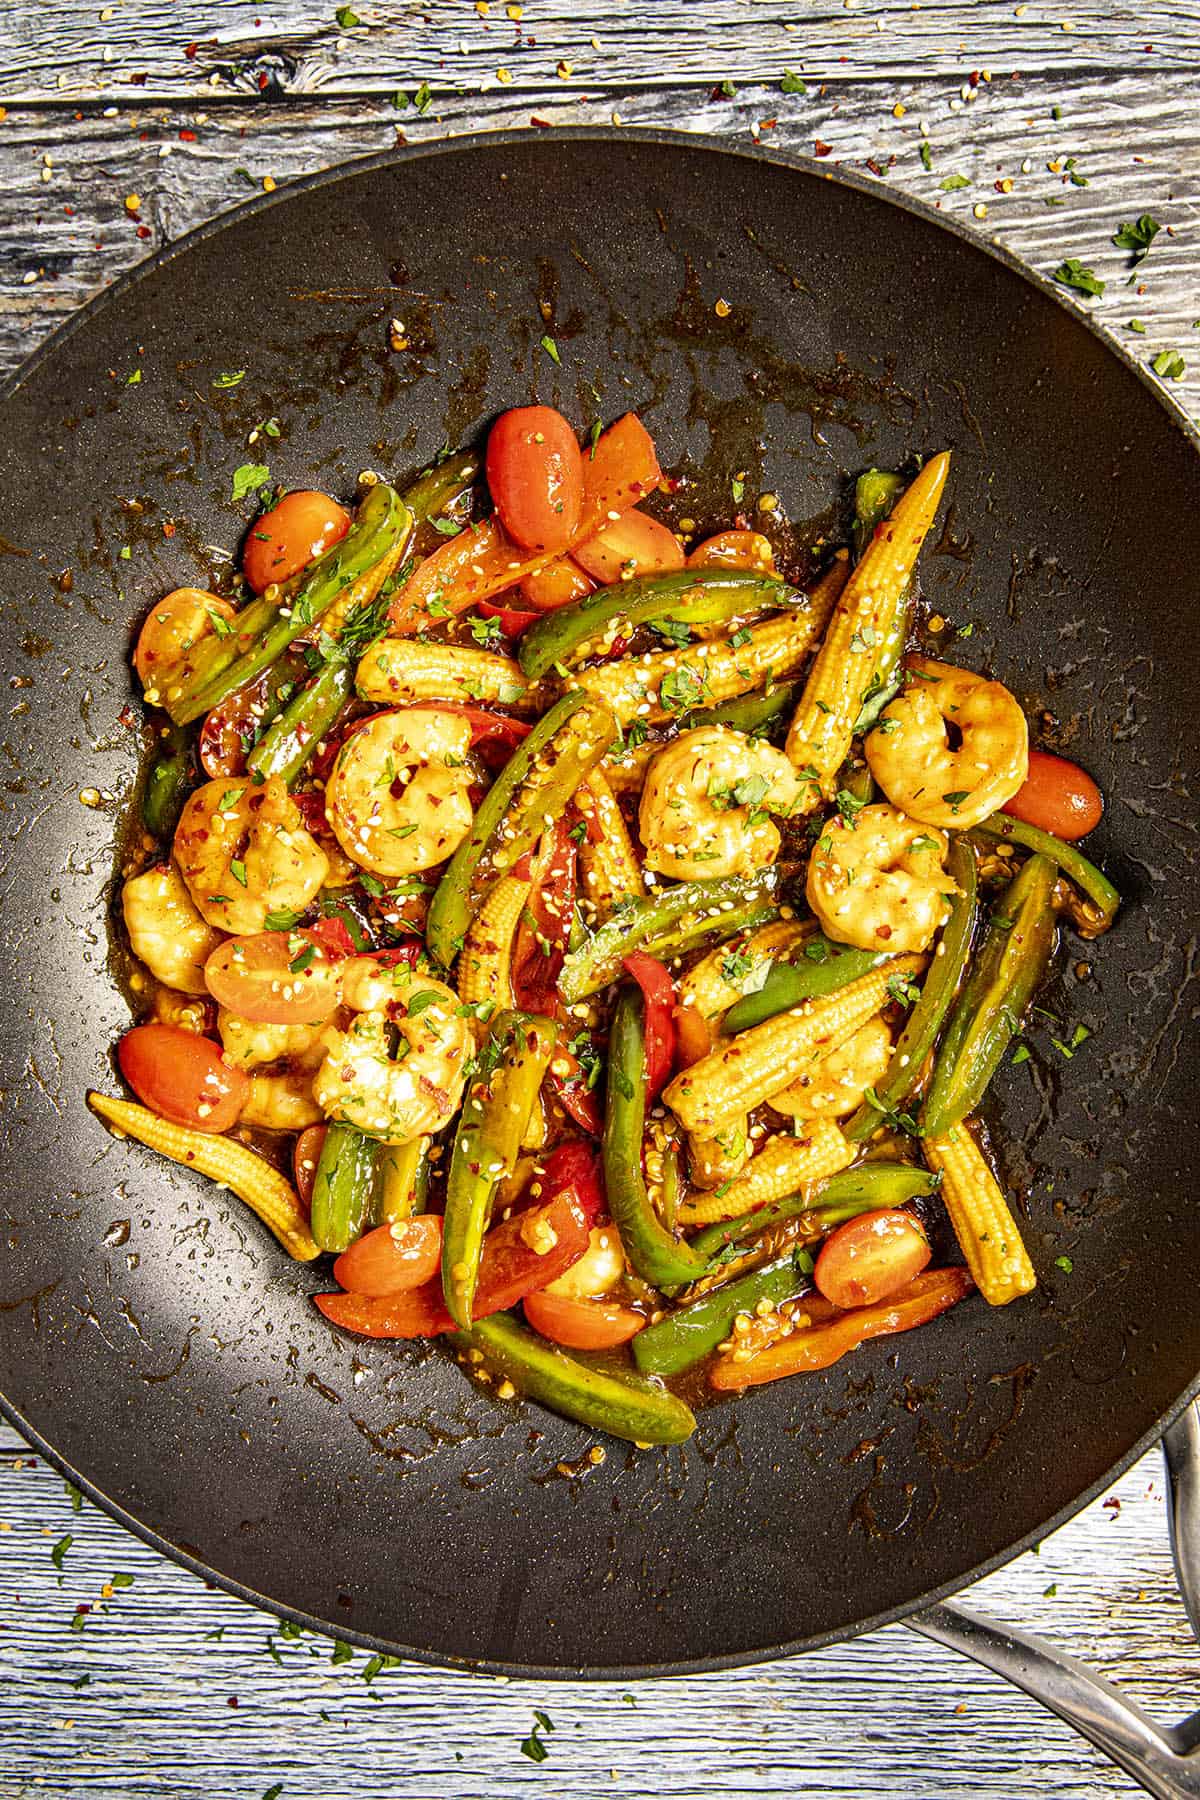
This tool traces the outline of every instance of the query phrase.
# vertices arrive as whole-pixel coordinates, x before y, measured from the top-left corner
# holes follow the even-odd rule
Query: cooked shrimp
[[[869,1021],[844,1043],[771,1099],[769,1104],[776,1110],[800,1118],[836,1118],[850,1113],[860,1104],[867,1088],[875,1086],[887,1072],[892,1052],[891,1031],[881,1016]]]
[[[463,1016],[457,994],[443,983],[403,965],[384,967],[372,956],[350,957],[343,967],[342,998],[354,1015],[345,1031],[328,1025],[322,1034],[326,1053],[313,1081],[313,1094],[327,1117],[356,1126],[360,1131],[388,1142],[403,1143],[438,1132],[452,1118],[460,1103],[474,1044],[470,1018]]]
[[[471,741],[471,725],[463,715],[430,708],[411,707],[378,713],[346,739],[326,787],[326,812],[331,829],[353,862],[379,876],[394,877],[429,868],[447,859],[471,829],[473,814],[468,791],[474,778],[466,761]]]
[[[907,686],[884,711],[879,723],[865,740],[865,753],[873,776],[892,803],[923,824],[964,831],[1001,810],[1023,784],[1028,774],[1028,726],[1018,701],[1002,684],[925,657],[907,658]],[[957,732],[957,748],[950,744],[950,730]]]
[[[263,930],[272,911],[304,911],[326,881],[328,859],[308,830],[282,779],[274,776],[259,788],[248,782],[217,780],[204,784],[188,798],[176,832],[174,848],[184,880],[199,911],[208,922],[238,936]]]
[[[958,890],[942,866],[949,846],[945,834],[917,823],[885,804],[866,805],[853,819],[827,822],[810,858],[806,892],[810,906],[828,937],[865,949],[899,953],[924,951],[948,914],[950,897]]]
[[[321,1122],[324,1116],[321,1108],[314,1099],[312,1074],[301,1069],[266,1074],[258,1073],[251,1075],[248,1093],[238,1123],[276,1131],[303,1131],[307,1126]]]
[[[142,625],[133,659],[149,703],[162,703],[164,683],[179,680],[188,670],[190,653],[199,642],[214,633],[214,620],[226,621],[233,616],[234,608],[228,600],[201,589],[187,587],[174,590],[152,608]]]
[[[746,1113],[733,1116],[709,1137],[688,1135],[689,1170],[693,1186],[705,1190],[711,1190],[719,1187],[736,1177],[749,1159],[753,1148],[749,1134],[749,1122]]]
[[[122,911],[132,950],[163,986],[189,995],[205,995],[204,962],[225,938],[199,912],[174,861],[156,864],[126,882],[122,891]]]
[[[638,815],[647,868],[682,880],[752,873],[773,863],[779,850],[780,834],[767,812],[787,813],[800,799],[805,783],[781,751],[725,727],[713,726],[686,731],[663,749],[649,765]]]
[[[280,1024],[251,1021],[222,1006],[218,1013],[218,1028],[227,1062],[240,1069],[251,1071],[279,1062],[287,1062],[297,1069],[313,1070],[326,1054],[322,1039],[324,1024]]]

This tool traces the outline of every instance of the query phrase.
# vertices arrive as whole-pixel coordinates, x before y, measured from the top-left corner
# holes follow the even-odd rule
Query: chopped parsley
[[[235,628],[232,623],[221,614],[211,607],[206,607],[205,611],[216,635],[221,638],[232,634]]]
[[[922,165],[928,171],[932,171],[932,156],[930,142],[926,139],[922,139],[919,146],[919,154]]]
[[[540,340],[540,346],[550,358],[555,365],[561,367],[561,357],[554,338],[545,334]]]
[[[734,503],[740,505],[744,497],[745,489],[744,473],[740,473],[732,478],[731,485],[731,492]]]
[[[335,21],[341,29],[350,29],[361,24],[361,20],[349,5],[338,6],[335,12]]]
[[[62,1572],[64,1559],[73,1541],[72,1535],[68,1533],[58,1540],[51,1549],[51,1560],[56,1570]]]
[[[1151,214],[1145,213],[1132,222],[1123,222],[1111,240],[1115,246],[1129,251],[1135,268],[1144,260],[1161,228],[1160,224]]]
[[[350,1645],[340,1640],[334,1640],[332,1653],[330,1659],[332,1665],[337,1666],[352,1660],[353,1651]]]
[[[248,463],[238,467],[233,473],[231,499],[235,503],[263,487],[270,480],[270,471],[267,465]]]
[[[236,387],[246,377],[247,369],[219,373],[211,382],[212,389],[220,390],[227,390]]]
[[[1163,378],[1175,380],[1183,376],[1186,370],[1186,363],[1181,354],[1172,350],[1164,350],[1154,357],[1150,365],[1154,373]]]
[[[475,615],[468,619],[468,625],[471,635],[476,643],[485,648],[492,649],[499,645],[503,637],[499,619]]]
[[[781,92],[785,94],[807,94],[808,90],[807,85],[802,78],[790,70],[785,70],[780,85]]]
[[[957,813],[959,806],[968,796],[968,790],[958,790],[942,794],[942,801],[951,808],[952,812]]]
[[[439,1003],[443,997],[437,990],[430,989],[417,992],[406,1002],[406,1009],[409,1016],[414,1018],[431,1006]]]
[[[432,517],[427,521],[439,535],[449,538],[459,535],[464,527],[456,520],[445,517]]]
[[[1073,1261],[1069,1256],[1063,1255],[1055,1259],[1055,1267],[1068,1274],[1073,1273]]]
[[[1094,271],[1084,265],[1076,258],[1066,258],[1053,272],[1052,279],[1059,284],[1089,296],[1102,296],[1105,290],[1106,282],[1095,275]]]
[[[688,666],[669,671],[663,677],[659,688],[660,702],[672,712],[682,712],[697,704],[703,696],[704,683],[701,677]]]
[[[613,1067],[610,1072],[613,1085],[624,1100],[632,1100],[634,1092],[633,1084],[623,1070]]]
[[[868,803],[856,796],[848,789],[841,789],[836,793],[835,802],[842,821],[846,828],[852,830],[856,829],[857,815]]]
[[[882,1100],[873,1086],[868,1086],[865,1090],[864,1097],[870,1106],[895,1129],[913,1137],[919,1137],[922,1130],[912,1114],[900,1111],[891,1107]]]
[[[1090,1029],[1081,1024],[1077,1024],[1068,1043],[1052,1037],[1051,1042],[1058,1051],[1068,1060],[1072,1059],[1079,1048],[1091,1035]]]
[[[687,648],[692,640],[691,627],[682,621],[669,619],[652,621],[652,630],[679,649]]]
[[[298,975],[304,973],[310,966],[314,960],[316,952],[315,946],[310,943],[305,945],[288,964],[290,973]]]
[[[921,989],[908,977],[902,974],[890,977],[887,982],[887,990],[892,999],[903,1005],[913,1005],[920,997]]]
[[[1018,1045],[1013,1054],[1010,1062],[1015,1066],[1030,1060],[1031,1053],[1027,1045],[1022,1043]]]
[[[940,184],[941,191],[951,192],[960,190],[970,186],[970,179],[960,174],[952,174],[944,177]]]
[[[247,887],[247,874],[244,862],[239,859],[231,859],[229,866],[230,872],[233,877],[243,888]]]
[[[552,1732],[555,1728],[552,1721],[544,1711],[534,1709],[534,1723],[527,1737],[522,1740],[519,1746],[521,1753],[537,1764],[547,1760],[548,1751],[540,1733],[545,1732]]]
[[[267,930],[290,930],[297,924],[303,915],[299,912],[288,909],[278,909],[267,913],[263,924]]]

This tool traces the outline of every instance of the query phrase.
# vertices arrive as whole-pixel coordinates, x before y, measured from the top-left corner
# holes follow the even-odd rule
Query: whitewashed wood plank
[[[539,90],[559,79],[558,64],[567,63],[572,88],[700,85],[779,76],[789,67],[818,80],[839,76],[848,64],[887,78],[933,72],[965,79],[971,70],[1060,74],[1070,80],[1095,70],[1147,64],[1155,71],[1200,66],[1200,17],[1188,0],[1158,0],[1151,14],[1132,1],[1067,0],[1053,7],[1002,0],[944,0],[937,6],[828,0],[653,0],[530,0],[514,24],[504,0],[493,0],[485,18],[469,0],[382,0],[353,7],[364,24],[347,32],[338,27],[333,0],[282,0],[263,8],[248,0],[212,0],[202,13],[161,0],[118,0],[102,8],[92,0],[60,0],[52,7],[8,7],[1,30],[0,98],[126,98],[133,83],[146,99],[221,92],[316,93],[389,93],[427,80],[439,94],[464,89],[476,97],[504,88],[506,71],[512,89]]]

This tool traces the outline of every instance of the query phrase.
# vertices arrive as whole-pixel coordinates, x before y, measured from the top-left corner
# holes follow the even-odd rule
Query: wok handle
[[[1111,1683],[1034,1633],[1002,1626],[955,1602],[934,1606],[906,1621],[913,1630],[971,1657],[1013,1683],[1072,1726],[1159,1800],[1200,1800],[1200,1711],[1175,1726],[1160,1726]],[[1180,1588],[1194,1634],[1200,1639],[1200,1413],[1193,1401],[1164,1435],[1163,1446],[1169,1491],[1169,1514],[1172,1549]]]

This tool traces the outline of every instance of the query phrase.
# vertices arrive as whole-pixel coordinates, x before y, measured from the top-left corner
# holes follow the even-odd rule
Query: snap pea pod
[[[311,1203],[311,1233],[321,1251],[340,1253],[360,1236],[368,1221],[373,1184],[376,1142],[349,1125],[333,1122],[328,1126],[315,1173]]]
[[[430,952],[447,968],[459,951],[467,926],[487,888],[503,869],[492,867],[502,851],[502,868],[509,868],[563,812],[579,783],[616,739],[618,726],[610,711],[579,689],[566,694],[545,714],[504,765],[475,814],[471,831],[459,846],[435,892],[427,917],[426,936]]]
[[[416,522],[420,523],[439,515],[473,484],[479,473],[481,465],[479,455],[470,451],[458,451],[426,469],[403,493],[402,498]]]
[[[142,818],[147,830],[155,836],[164,839],[171,837],[178,822],[192,777],[192,766],[189,734],[181,727],[171,723],[162,734],[160,750],[148,773],[142,804]]]
[[[740,615],[785,607],[807,598],[776,576],[715,567],[640,578],[598,588],[594,593],[545,615],[522,635],[517,659],[531,681],[541,677],[619,618],[631,628],[667,617],[688,623],[710,623]]]
[[[993,839],[1017,843],[1053,861],[1059,870],[1080,888],[1097,911],[1096,927],[1085,935],[1098,935],[1110,927],[1120,904],[1120,893],[1104,874],[1079,851],[1077,847],[1037,827],[1003,814],[996,814],[975,827],[975,831]]]
[[[722,1031],[733,1034],[748,1029],[809,999],[827,996],[893,958],[896,952],[876,952],[848,947],[817,933],[805,940],[796,961],[777,960],[773,963],[761,988],[737,1001],[723,1017]]]
[[[640,1332],[631,1340],[634,1360],[642,1372],[663,1376],[678,1374],[698,1362],[728,1336],[738,1313],[752,1313],[763,1299],[776,1306],[811,1284],[809,1274],[801,1265],[796,1252],[790,1253],[707,1293]]]
[[[1055,865],[1047,857],[1032,855],[996,902],[975,968],[955,1009],[937,1059],[922,1121],[925,1135],[942,1136],[977,1107],[1048,966],[1058,933],[1054,901]]]
[[[480,1350],[489,1369],[511,1381],[519,1392],[582,1424],[642,1446],[680,1443],[695,1431],[695,1416],[680,1399],[653,1382],[628,1374],[610,1373],[575,1359],[518,1324],[511,1316],[499,1312],[482,1319],[467,1333],[453,1334],[448,1341],[460,1351]]]
[[[281,601],[255,600],[237,616],[233,631],[201,643],[192,673],[175,688],[168,689],[165,704],[173,720],[185,724],[209,711],[230,693],[247,684],[278,659],[291,643],[317,621],[347,588],[412,534],[413,520],[410,511],[394,490],[381,482],[370,489],[359,507],[356,521],[343,539],[309,566],[293,593]]]
[[[913,589],[911,580],[904,592],[893,621],[880,648],[880,654],[861,710],[854,726],[855,735],[862,735],[874,725],[883,709],[899,690],[899,667],[909,626]],[[903,478],[889,471],[869,470],[859,477],[856,484],[855,553],[862,556],[876,528],[892,511],[905,486]]]
[[[530,1116],[553,1052],[557,1029],[554,1020],[506,1010],[495,1018],[483,1055],[484,1072],[473,1081],[461,1111],[447,1183],[441,1268],[444,1299],[452,1318],[462,1329],[470,1329],[483,1242],[498,1184],[513,1172]]]
[[[723,726],[752,735],[761,734],[772,722],[793,710],[802,690],[799,683],[784,683],[769,689],[731,699],[690,714],[690,723],[696,727],[714,725]]]
[[[874,1090],[875,1105],[866,1099],[841,1129],[853,1141],[864,1141],[877,1129],[883,1115],[897,1110],[914,1092],[952,1004],[967,963],[978,916],[977,889],[977,860],[971,844],[962,837],[951,838],[946,868],[960,891],[953,897],[950,914],[916,1000],[893,1051],[887,1072]]]
[[[725,877],[685,882],[616,908],[595,933],[565,957],[558,984],[559,996],[570,1005],[598,991],[620,976],[623,958],[635,949],[659,957],[681,953],[715,934],[725,937],[765,922],[777,914],[778,873],[772,867],[753,877]]]
[[[660,1288],[695,1280],[703,1271],[706,1262],[668,1231],[655,1214],[641,1168],[647,1102],[643,1002],[639,988],[627,983],[620,989],[610,1028],[607,1073],[607,1089],[602,1151],[608,1207],[631,1267],[644,1280]]]
[[[329,661],[311,683],[294,696],[272,722],[247,757],[247,770],[259,780],[280,775],[290,787],[295,783],[326,733],[330,730],[353,691],[354,675],[352,666],[342,661]]]
[[[711,1224],[690,1240],[693,1249],[711,1259],[733,1243],[741,1242],[777,1225],[806,1214],[812,1214],[814,1236],[862,1212],[902,1206],[914,1198],[933,1192],[938,1184],[931,1173],[908,1163],[868,1162],[828,1178],[813,1189],[802,1190],[732,1220]]]

